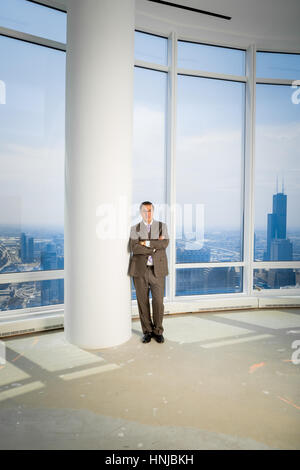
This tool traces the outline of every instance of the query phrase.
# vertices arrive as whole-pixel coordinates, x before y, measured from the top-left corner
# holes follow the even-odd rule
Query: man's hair
[[[153,208],[154,211],[154,206],[152,202],[148,201],[145,201],[141,203],[139,208],[141,211],[142,206],[147,205],[151,205]]]

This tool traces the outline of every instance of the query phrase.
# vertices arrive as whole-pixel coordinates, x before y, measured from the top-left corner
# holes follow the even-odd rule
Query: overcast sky
[[[63,52],[37,46],[5,37],[0,37],[0,78],[6,85],[6,104],[0,104],[0,194],[1,206],[0,223],[63,225],[64,195],[64,110],[65,56]],[[241,194],[244,116],[244,83],[180,76],[178,82],[177,134],[176,145],[176,202],[183,204],[203,204],[205,229],[239,229],[242,206]],[[266,229],[267,214],[272,208],[272,198],[276,188],[276,178],[279,177],[279,190],[284,177],[284,188],[288,198],[288,227],[300,228],[299,202],[300,198],[300,105],[292,102],[293,89],[289,86],[276,86],[258,85],[257,90],[256,127],[255,196],[255,227]],[[148,198],[156,203],[166,203],[166,166],[165,162],[166,140],[167,74],[141,69],[135,69],[134,133],[134,189],[133,200],[136,204]]]
[[[176,201],[180,203],[204,204],[206,229],[219,228],[227,229],[239,228],[241,209],[241,181],[242,183],[244,85],[240,83],[192,77],[179,76],[178,85],[177,132],[176,149]],[[276,191],[276,180],[278,176],[280,192],[284,181],[284,191],[288,197],[288,227],[300,228],[300,153],[300,104],[294,104],[291,99],[294,91],[290,86],[271,86],[259,85],[257,89],[256,128],[255,195],[255,228],[266,229],[267,213],[272,211],[272,198]],[[165,146],[166,73],[136,69],[134,170],[135,182],[134,200],[152,199],[157,202],[165,202],[164,189],[165,168],[164,164]]]

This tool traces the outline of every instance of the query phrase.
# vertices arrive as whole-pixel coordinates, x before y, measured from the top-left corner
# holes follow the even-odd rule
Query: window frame
[[[0,275],[0,285],[9,283],[28,282],[32,281],[55,280],[64,279],[64,269],[57,270],[48,270],[28,272],[4,273]],[[62,43],[21,32],[17,30],[10,29],[0,26],[0,37],[2,36],[48,48],[64,52],[68,49],[66,43]],[[20,309],[0,311],[0,319],[7,320],[30,313],[30,314],[53,313],[63,313],[64,309],[64,304],[55,304],[43,306],[31,307]],[[67,11],[62,9],[57,8],[42,2],[33,2],[49,8],[55,9],[67,13]]]
[[[172,31],[168,37],[168,66],[164,66],[141,61],[135,59],[135,66],[139,66],[168,73],[168,100],[167,123],[166,183],[167,193],[166,203],[171,207],[169,224],[170,242],[168,249],[169,273],[166,284],[166,300],[170,302],[183,301],[195,301],[203,299],[237,298],[248,297],[280,296],[284,294],[281,289],[256,290],[253,285],[254,270],[260,268],[300,268],[300,262],[295,261],[283,262],[262,262],[254,261],[254,233],[255,147],[256,83],[282,84],[291,85],[294,80],[256,78],[256,52],[261,52],[253,42],[246,47],[240,47],[229,44],[214,43],[210,41],[201,41],[195,38],[187,38]],[[242,182],[243,204],[242,224],[243,234],[243,260],[239,262],[205,263],[176,263],[176,228],[175,211],[171,209],[176,206],[176,122],[177,94],[177,75],[183,75],[241,82],[245,84],[245,116],[243,178]],[[178,41],[182,41],[235,49],[245,51],[245,75],[241,76],[178,68],[177,59]],[[243,271],[243,289],[241,293],[176,296],[176,268],[198,268],[229,267],[241,267]],[[143,29],[137,27],[137,31],[164,37],[161,33]],[[288,295],[299,295],[300,289],[292,288],[288,290]],[[278,53],[282,52],[295,54],[295,51],[264,50],[262,51]]]
[[[177,34],[175,27],[167,37],[159,32],[137,27],[135,31],[166,38],[168,42],[168,66],[154,64],[139,60],[135,60],[135,66],[166,72],[168,76],[168,86],[166,132],[166,202],[172,209],[176,203],[176,124],[177,88],[177,78],[178,74],[244,82],[246,86],[244,153],[244,172],[243,191],[244,195],[243,232],[243,258],[242,262],[222,263],[176,263],[176,228],[175,211],[171,210],[168,222],[170,238],[170,243],[168,248],[169,270],[166,285],[166,300],[170,302],[232,297],[237,298],[249,297],[282,296],[283,292],[279,289],[272,289],[260,292],[254,289],[253,284],[254,269],[295,268],[300,268],[300,261],[274,262],[254,261],[254,211],[255,141],[256,84],[274,84],[291,85],[294,80],[256,77],[256,52],[284,53],[299,54],[299,51],[275,50],[257,47],[256,43],[251,42],[247,47],[240,47],[229,44],[203,41],[198,38],[190,38]],[[178,41],[183,41],[235,49],[244,50],[246,54],[246,71],[245,76],[239,76],[206,72],[199,70],[188,70],[177,67],[177,49]],[[233,294],[215,294],[192,296],[176,296],[176,268],[230,267],[238,266],[243,268],[243,292]],[[64,270],[28,272],[20,273],[5,273],[0,276],[0,284],[40,280],[64,279]],[[67,48],[66,44],[47,39],[6,28],[0,26],[0,35],[66,52]],[[55,305],[0,312],[0,318],[31,312],[38,313],[57,310],[63,311],[63,305]],[[290,295],[300,295],[300,289],[290,289],[284,291]],[[44,0],[37,3],[53,9],[51,0]]]
[[[254,238],[255,222],[254,213],[255,209],[254,204],[255,178],[255,155],[253,155],[252,194],[253,201],[252,218],[252,246],[251,259],[252,273],[251,295],[255,295],[259,297],[270,296],[281,296],[285,294],[290,295],[300,295],[300,288],[278,289],[269,289],[258,291],[253,287],[254,270],[259,269],[273,269],[280,268],[284,269],[289,268],[295,269],[300,267],[300,261],[254,261]],[[295,80],[291,79],[265,78],[256,76],[256,54],[260,52],[269,53],[296,54],[300,55],[300,52],[276,50],[261,48],[252,47],[255,55],[254,59],[253,76],[253,95],[254,99],[253,106],[253,125],[254,129],[253,134],[253,140],[252,144],[255,149],[255,125],[256,97],[256,85],[260,84],[273,85],[280,85],[291,86]]]

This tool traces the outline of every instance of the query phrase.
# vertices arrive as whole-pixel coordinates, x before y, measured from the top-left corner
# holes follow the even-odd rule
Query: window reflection
[[[33,307],[37,307],[64,303],[64,279],[56,279],[52,280],[48,280],[27,282],[12,283],[0,284],[0,310],[3,311],[28,308]]]
[[[180,209],[177,218],[176,262],[211,262],[242,261],[242,240],[243,187],[244,127],[244,102],[245,84],[241,83],[186,76],[178,76],[178,83],[176,180],[177,203]]]
[[[300,74],[300,54],[283,53],[265,52],[257,52],[256,57],[256,71],[257,77],[270,78],[281,78],[286,79],[299,80]]]
[[[156,64],[168,66],[168,39],[158,36],[137,31],[135,31],[135,59]]]
[[[257,101],[256,106],[256,144],[255,167],[255,224],[254,257],[256,261],[283,261],[300,260],[300,221],[299,200],[300,196],[299,181],[300,168],[299,153],[300,140],[299,125],[299,109],[292,101],[292,90],[290,86],[280,85],[258,84],[256,92]]]
[[[242,292],[242,278],[243,270],[239,267],[217,267],[213,268],[188,268],[184,269],[178,268],[176,271],[176,296],[195,295],[215,294],[234,293]]]
[[[178,68],[185,68],[191,70],[199,70],[207,72],[211,72],[225,74],[239,75],[241,76],[245,75],[245,51],[242,50],[202,44],[194,43],[183,41],[178,41]]]
[[[139,204],[143,201],[148,200],[154,203],[155,209],[154,217],[157,218],[164,215],[160,213],[160,207],[164,208],[166,201],[166,119],[167,97],[167,73],[135,67],[134,98],[134,131],[133,135],[134,139],[133,166],[133,197],[132,201],[136,208],[135,218],[137,222],[140,218],[139,211]]]
[[[255,269],[254,272],[253,287],[255,290],[272,289],[281,289],[300,288],[300,269],[291,269],[280,268],[276,269]],[[286,293],[288,294],[288,290]]]
[[[65,139],[64,135],[65,107],[65,53],[48,48],[5,37],[0,37],[1,79],[6,85],[6,95],[5,104],[1,105],[0,124],[0,200],[1,204],[0,223],[0,273],[57,269],[63,269],[64,241],[64,159]]]
[[[66,43],[66,27],[67,17],[66,13],[53,8],[51,8],[24,0],[1,0],[0,17],[0,25],[6,28],[16,30],[25,33],[63,43]]]

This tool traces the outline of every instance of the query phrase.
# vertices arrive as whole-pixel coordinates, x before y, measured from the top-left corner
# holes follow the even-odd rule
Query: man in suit
[[[143,334],[143,343],[148,343],[153,336],[159,344],[164,342],[163,332],[164,330],[163,325],[164,306],[163,302],[165,283],[165,276],[168,275],[168,263],[166,253],[166,249],[169,243],[169,238],[166,224],[153,219],[154,209],[153,204],[149,201],[143,201],[140,206],[140,211],[142,218],[141,222],[131,227],[129,244],[132,255],[130,259],[129,269],[128,274],[132,276],[136,292],[139,313]],[[151,288],[152,298],[152,320],[150,313],[149,292]]]

